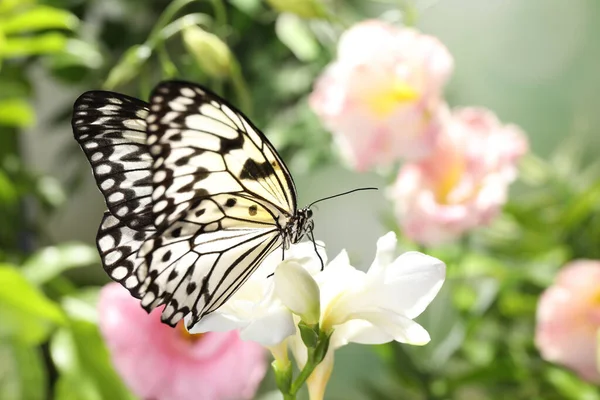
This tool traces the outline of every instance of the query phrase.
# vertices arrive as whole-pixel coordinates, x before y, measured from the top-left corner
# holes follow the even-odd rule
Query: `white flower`
[[[430,341],[429,333],[412,319],[423,312],[439,291],[445,279],[445,264],[438,259],[416,252],[407,252],[394,260],[394,253],[397,242],[395,234],[390,232],[378,240],[376,257],[367,273],[358,270],[351,266],[346,252],[342,251],[325,269],[314,276],[320,290],[321,314],[320,326],[325,331],[333,330],[328,351],[323,361],[316,368],[307,381],[311,400],[323,399],[327,382],[333,370],[334,350],[350,342],[369,344],[380,344],[394,340],[415,345],[423,345]],[[291,342],[291,348],[300,367],[306,363],[306,351],[298,333]]]
[[[285,338],[297,332],[291,311],[284,305],[275,292],[274,281],[273,277],[269,277],[276,269],[282,258],[281,249],[270,254],[259,268],[239,290],[219,309],[203,318],[190,329],[190,333],[202,333],[212,331],[219,332],[238,329],[242,339],[254,341],[268,347],[274,346],[282,342]],[[312,243],[307,242],[296,245],[285,252],[286,260],[290,260],[308,270],[316,265],[317,270],[320,269],[320,264]],[[326,255],[324,251],[320,251],[321,256],[326,262]],[[190,315],[186,319],[186,326],[189,321]]]
[[[381,344],[392,340],[415,345],[425,345],[430,339],[428,333],[417,323],[412,320],[422,313],[439,291],[445,279],[445,264],[438,259],[416,252],[408,252],[393,260],[393,256],[396,245],[396,235],[392,231],[378,240],[376,257],[367,274],[351,266],[345,251],[333,260],[323,272],[315,277],[320,282],[322,309],[321,325],[323,329],[335,329],[332,341],[335,347],[351,342],[370,344]]]
[[[355,269],[350,263],[347,253],[343,251],[321,271],[321,264],[311,243],[298,244],[286,251],[286,262],[280,263],[282,253],[276,252],[270,256],[244,286],[220,309],[204,318],[189,331],[193,333],[239,329],[243,339],[256,341],[267,346],[275,345],[297,332],[291,311],[310,319],[320,314],[320,329],[327,331],[333,330],[330,347],[334,349],[350,342],[369,344],[379,344],[394,340],[415,345],[425,345],[430,339],[426,330],[412,320],[425,310],[441,288],[445,277],[445,264],[438,259],[416,252],[408,252],[394,259],[396,240],[395,234],[391,232],[378,240],[376,257],[367,273]],[[281,264],[275,280],[266,277],[276,269],[277,264]],[[326,263],[325,252],[320,250],[321,256]],[[315,309],[320,303],[320,313]],[[312,298],[320,293],[320,299]]]

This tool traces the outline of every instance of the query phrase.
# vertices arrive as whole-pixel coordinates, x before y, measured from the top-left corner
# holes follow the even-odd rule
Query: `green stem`
[[[309,356],[307,362],[297,378],[293,382],[290,389],[289,395],[294,396],[291,398],[295,399],[297,393],[304,384],[305,382],[310,376],[316,367],[318,365],[314,363],[313,356],[314,352],[313,348],[308,350]]]
[[[153,50],[161,43],[162,43],[187,27],[195,25],[208,25],[210,21],[210,17],[208,15],[200,13],[192,13],[177,19],[166,26],[156,35],[151,35],[145,44]]]
[[[330,339],[333,332],[325,332],[319,329],[318,325],[314,328],[318,335],[316,343],[302,339],[307,347],[307,359],[306,363],[295,380],[290,385],[289,380],[291,376],[280,375],[280,378],[286,378],[278,380],[278,386],[284,397],[284,400],[295,400],[298,392],[302,387],[306,381],[311,375],[315,369],[323,360],[329,350]],[[274,368],[276,373],[282,368]],[[284,382],[284,384],[280,384],[280,382]],[[291,369],[287,370],[291,372]]]
[[[417,9],[414,4],[412,0],[400,0],[400,7],[402,12],[403,20],[404,24],[409,27],[415,26],[418,18]]]
[[[197,0],[175,0],[170,3],[159,17],[150,34],[148,38],[149,43],[155,40],[155,37],[159,36],[162,30],[174,17],[180,10],[189,4]]]
[[[223,27],[227,25],[227,12],[224,4],[222,0],[211,0],[211,1],[213,8],[216,22],[218,27]]]
[[[178,70],[177,68],[170,58],[164,42],[160,42],[157,46],[156,50],[161,66],[163,74],[168,78],[172,78],[178,75]]]
[[[231,73],[230,78],[240,103],[240,109],[244,110],[245,113],[251,116],[252,114],[252,103],[250,93],[248,89],[245,81],[243,77],[239,63],[234,59],[232,54],[232,59],[230,71]]]

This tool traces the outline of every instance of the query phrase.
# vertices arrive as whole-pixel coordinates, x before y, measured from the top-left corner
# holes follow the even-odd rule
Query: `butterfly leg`
[[[324,269],[324,263],[322,258],[319,252],[318,251],[317,246],[318,246],[315,240],[313,231],[312,226],[308,232],[309,239],[312,241],[315,252],[317,255],[320,261],[321,265],[321,271],[325,270]]]
[[[284,261],[285,257],[285,247],[283,246],[281,247],[282,251],[282,261]],[[273,276],[274,274],[274,272],[270,274],[267,277],[267,279]]]

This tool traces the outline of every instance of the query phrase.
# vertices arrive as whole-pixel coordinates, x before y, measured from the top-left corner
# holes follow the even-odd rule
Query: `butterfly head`
[[[295,215],[290,220],[286,226],[286,234],[285,236],[287,240],[284,241],[284,245],[286,249],[292,244],[298,243],[306,235],[314,229],[314,221],[312,220],[313,212],[309,207],[304,207],[306,208],[299,209]]]

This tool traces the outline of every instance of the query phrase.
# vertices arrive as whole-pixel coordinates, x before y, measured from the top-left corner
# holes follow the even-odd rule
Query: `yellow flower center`
[[[600,289],[594,292],[591,297],[591,303],[595,306],[600,306]]]
[[[201,339],[204,334],[200,333],[201,334],[192,334],[188,332],[183,323],[179,323],[175,328],[180,336],[182,338],[187,342],[191,344],[196,342]]]
[[[446,204],[450,203],[449,196],[460,180],[465,171],[464,160],[458,159],[449,164],[439,176],[435,189],[436,201],[441,204]]]
[[[396,107],[403,103],[410,102],[418,98],[419,94],[416,89],[411,86],[406,82],[401,80],[395,80],[393,84],[380,90],[375,90],[366,98],[366,102],[371,111],[380,118],[388,116]]]

